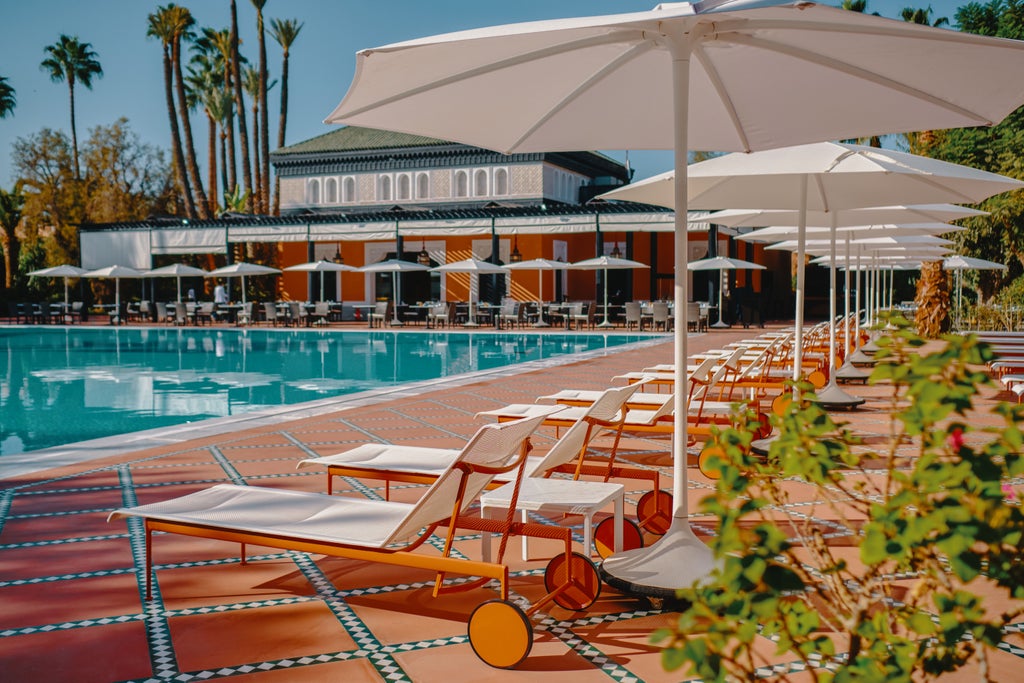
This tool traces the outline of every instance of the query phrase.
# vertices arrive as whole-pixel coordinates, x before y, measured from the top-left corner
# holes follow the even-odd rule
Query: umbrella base
[[[534,329],[535,328],[548,328],[552,326],[548,323],[544,322],[538,322],[533,324]]]
[[[480,327],[480,323],[471,322],[467,322],[462,324],[462,327],[469,328],[476,328]]]
[[[865,366],[874,365],[876,361],[873,357],[864,353],[862,349],[859,348],[847,358],[847,362],[855,366]]]
[[[860,382],[865,384],[871,374],[856,367],[853,363],[849,361],[836,371],[836,377],[837,381],[845,383]]]
[[[724,321],[718,321],[710,326],[711,328],[718,329],[727,329],[731,328],[731,325],[723,322]]]
[[[404,327],[404,323],[402,321],[394,320],[390,323],[391,328],[392,327]]]
[[[651,546],[616,553],[604,560],[599,569],[602,579],[611,586],[626,593],[662,600],[675,600],[677,589],[690,587],[694,582],[706,578],[716,565],[711,549],[696,537],[685,517],[675,517],[667,533]]]
[[[818,392],[816,392],[816,398],[813,402],[827,410],[838,409],[844,409],[851,410],[865,403],[866,399],[848,394],[841,388],[834,384],[830,384]]]
[[[614,324],[608,321],[603,321],[595,326],[595,327],[603,329],[614,328],[615,326]]]
[[[777,437],[778,435],[752,441],[751,444],[751,449],[754,454],[764,457],[768,455],[771,445]]]

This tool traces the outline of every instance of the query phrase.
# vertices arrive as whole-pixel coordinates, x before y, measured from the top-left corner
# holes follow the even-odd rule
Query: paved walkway
[[[106,522],[110,509],[161,500],[226,482],[322,492],[326,483],[322,472],[295,469],[296,461],[370,442],[457,447],[481,425],[475,412],[515,402],[532,402],[539,395],[565,388],[606,388],[614,375],[652,364],[671,362],[671,342],[478,378],[368,399],[330,412],[208,434],[36,472],[24,472],[0,482],[0,679],[14,681],[206,680],[232,676],[254,681],[545,681],[658,681],[679,679],[662,671],[659,651],[648,643],[649,632],[673,622],[673,616],[605,586],[598,602],[584,614],[556,608],[534,621],[535,640],[531,656],[515,671],[492,670],[475,657],[465,635],[467,618],[476,605],[495,596],[489,588],[433,599],[431,573],[252,547],[248,565],[239,564],[237,545],[161,534],[153,543],[158,585],[152,603],[141,600],[142,535],[123,521]],[[542,576],[551,542],[533,541],[528,562],[510,552],[513,597],[532,599],[543,593]],[[665,473],[663,488],[670,488],[671,460],[666,439],[629,438],[621,451],[635,463]],[[848,417],[859,429],[879,433],[885,416],[884,388],[856,387],[869,403]],[[758,332],[740,329],[690,336],[690,350],[693,354]],[[993,666],[996,680],[1014,680],[1024,666],[1021,651],[1002,653]],[[346,481],[340,488],[349,494],[380,498],[379,483]],[[692,508],[711,484],[692,468],[689,483]],[[479,536],[462,536],[455,552],[478,557]],[[644,490],[644,483],[625,481],[629,515]],[[696,517],[693,526],[705,536],[715,531],[706,519]],[[395,497],[416,497],[417,487],[393,487]],[[554,439],[546,430],[534,441],[541,450]],[[581,528],[579,518],[557,521]]]

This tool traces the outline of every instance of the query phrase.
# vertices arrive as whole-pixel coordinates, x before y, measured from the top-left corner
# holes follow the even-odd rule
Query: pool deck
[[[464,377],[449,382],[424,383],[302,413],[307,407],[202,433],[183,428],[163,442],[125,437],[111,440],[111,452],[79,447],[74,455],[9,471],[0,484],[0,679],[12,681],[193,681],[231,677],[254,681],[565,681],[658,681],[682,678],[662,671],[659,650],[648,642],[650,632],[673,622],[673,615],[604,585],[597,604],[579,614],[555,607],[535,619],[532,655],[515,671],[495,670],[478,660],[466,638],[466,620],[477,605],[496,596],[489,587],[433,599],[431,572],[251,547],[249,564],[239,564],[237,544],[168,535],[157,536],[153,547],[158,586],[151,604],[141,600],[142,537],[122,521],[106,522],[108,511],[126,505],[158,501],[226,482],[324,492],[325,476],[318,470],[295,470],[296,461],[373,442],[458,448],[481,424],[474,413],[510,403],[532,403],[537,396],[564,388],[603,389],[617,374],[672,360],[671,338],[658,343]],[[554,552],[550,541],[532,541],[530,560],[522,560],[517,548],[508,554],[513,598],[536,598],[542,591],[542,569]],[[886,426],[886,387],[852,386],[847,390],[868,400],[860,410],[842,414],[857,431],[881,435]],[[661,471],[663,489],[671,487],[671,460],[666,439],[626,438],[620,452],[637,465]],[[997,681],[1018,680],[1024,665],[1024,636],[1014,631],[1007,648],[994,654],[989,673]],[[757,335],[759,330],[730,329],[689,336],[691,354]],[[689,468],[690,511],[712,484],[694,468]],[[344,494],[381,497],[381,483],[347,481],[339,487]],[[625,479],[628,516],[647,485]],[[480,538],[467,535],[456,542],[456,551],[478,558]],[[808,488],[792,482],[793,502],[807,513]],[[695,516],[692,526],[704,538],[715,532],[708,517]],[[533,442],[542,450],[554,440],[552,430],[542,429]],[[393,487],[395,498],[415,498],[417,486]],[[942,680],[977,680],[977,670]],[[1008,397],[989,390],[983,404]],[[581,528],[580,519],[557,520]]]

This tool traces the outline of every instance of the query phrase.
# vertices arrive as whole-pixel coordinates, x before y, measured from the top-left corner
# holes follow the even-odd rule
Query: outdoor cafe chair
[[[624,320],[626,329],[629,330],[635,327],[638,331],[642,331],[642,318],[641,314],[642,310],[639,302],[626,302],[625,307]]]
[[[588,609],[600,594],[600,578],[590,559],[572,551],[572,531],[566,527],[514,521],[515,495],[504,520],[465,515],[466,511],[496,475],[524,468],[528,440],[544,416],[540,416],[499,425],[485,425],[476,433],[416,503],[405,503],[264,487],[221,484],[170,500],[114,510],[107,519],[136,518],[143,523],[145,600],[152,599],[154,531],[240,543],[244,566],[246,544],[436,571],[432,596],[475,589],[496,580],[501,598],[480,604],[468,617],[468,639],[476,655],[493,667],[512,668],[528,657],[533,640],[529,617],[552,603],[573,611]],[[512,535],[528,535],[561,541],[563,549],[548,563],[544,577],[545,593],[525,610],[509,600],[509,567],[503,562],[508,540]],[[472,560],[452,551],[459,530],[501,534],[498,556],[494,562]],[[445,582],[448,573],[481,578],[459,582]],[[435,549],[428,541],[436,532],[443,540],[443,548]],[[428,552],[416,552],[422,545]]]

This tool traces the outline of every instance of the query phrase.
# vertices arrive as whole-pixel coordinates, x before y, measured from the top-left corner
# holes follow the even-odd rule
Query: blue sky
[[[161,52],[158,41],[146,38],[147,17],[161,3],[138,0],[32,0],[24,1],[4,0],[0,32],[0,72],[17,91],[18,105],[12,118],[0,119],[0,187],[12,185],[11,144],[46,127],[70,132],[67,90],[65,83],[53,83],[39,67],[44,48],[64,33],[92,44],[104,69],[104,78],[94,81],[93,89],[76,88],[76,118],[80,142],[87,138],[90,127],[110,124],[123,115],[144,141],[169,149],[169,131],[162,82]],[[288,135],[289,144],[330,131],[322,121],[343,97],[353,76],[356,50],[444,32],[511,22],[646,10],[657,4],[650,0],[268,0],[264,10],[266,18],[297,19],[305,24],[291,51]],[[228,0],[180,0],[176,3],[190,8],[199,25],[223,28],[229,25]],[[669,152],[633,152],[629,155],[638,180],[671,168]],[[242,49],[252,62],[256,60],[255,12],[249,0],[238,0],[240,31],[244,42]],[[928,6],[926,1],[869,0],[869,9],[894,18],[904,6]],[[966,3],[953,0],[932,0],[935,16],[953,17],[958,6]],[[268,62],[275,75],[280,73],[281,55],[278,45],[268,36]],[[205,123],[197,118],[194,127],[199,156],[205,156]],[[277,87],[270,92],[272,139],[276,140]],[[622,159],[622,152],[611,152],[612,156]]]

